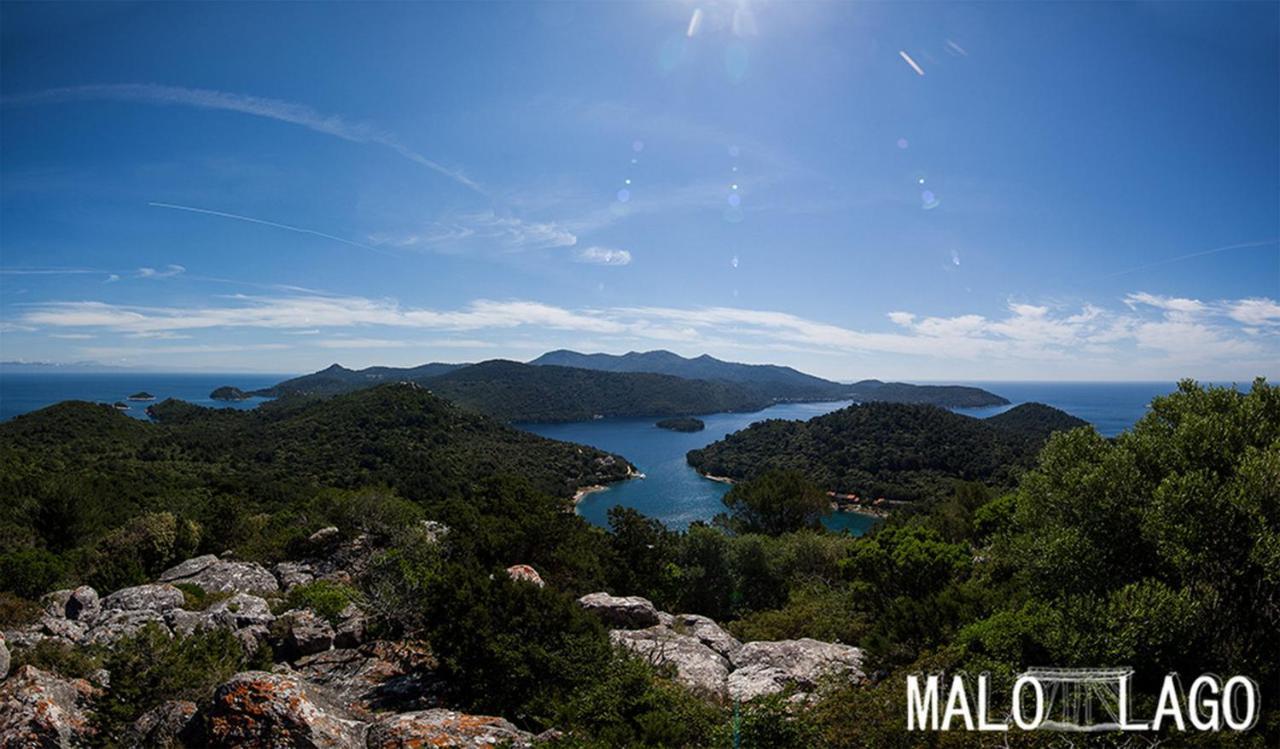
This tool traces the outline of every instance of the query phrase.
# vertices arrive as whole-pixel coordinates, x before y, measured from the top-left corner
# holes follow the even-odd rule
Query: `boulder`
[[[531,566],[523,564],[517,564],[507,568],[506,573],[513,581],[521,581],[528,582],[535,585],[540,588],[545,586],[544,582],[537,571]]]
[[[65,605],[65,615],[68,619],[81,622],[91,622],[101,612],[101,602],[97,591],[89,586],[79,586],[73,590]]]
[[[296,586],[312,582],[315,578],[314,570],[310,564],[303,562],[281,562],[276,565],[273,570],[281,588],[286,592]]]
[[[641,629],[659,624],[658,611],[649,600],[639,597],[618,597],[602,592],[585,595],[578,600],[579,605],[586,610],[592,612],[608,625],[624,629]]]
[[[499,717],[472,715],[444,709],[433,709],[384,717],[370,726],[367,742],[369,749],[403,749],[413,747],[447,747],[461,749],[488,749],[495,746],[528,747],[533,746],[533,735],[519,729],[508,721]]]
[[[679,633],[660,625],[640,630],[614,630],[609,633],[611,641],[636,653],[656,666],[669,666],[675,668],[676,680],[696,691],[708,696],[721,697],[726,693],[726,686],[729,675],[729,660],[691,635]]]
[[[45,614],[40,620],[40,631],[51,636],[64,638],[76,642],[83,640],[88,630],[85,624],[77,621]]]
[[[66,610],[67,604],[73,592],[73,589],[64,589],[48,593],[41,597],[40,602],[43,607],[46,616],[57,618],[66,618]]]
[[[167,583],[183,583],[196,585],[208,592],[269,593],[279,591],[279,584],[274,576],[259,564],[251,562],[238,562],[220,559],[210,554],[185,561],[161,574],[159,581]]]
[[[11,658],[4,635],[0,633],[0,680],[2,680],[7,676],[11,662]]]
[[[331,747],[335,749],[355,749],[363,747],[367,725],[353,718],[333,701],[326,691],[293,675],[251,671],[237,674],[217,689],[205,714],[204,744],[210,747]]]
[[[229,598],[215,603],[206,610],[209,615],[227,624],[230,629],[238,629],[249,627],[268,627],[276,620],[267,601],[261,597],[245,593],[238,593]]]
[[[693,614],[681,614],[673,617],[673,622],[670,626],[677,631],[694,637],[718,653],[729,658],[743,646],[738,640],[722,628],[713,620],[704,616]]]
[[[28,665],[20,668],[0,685],[0,746],[6,749],[22,747],[76,747],[88,743],[92,730],[87,705],[96,690],[84,680],[68,680]]]
[[[155,624],[166,634],[172,634],[166,623],[165,617],[162,613],[148,609],[135,609],[133,610],[109,610],[99,617],[83,639],[83,644],[89,645],[100,644],[108,644],[133,635],[149,624]]]
[[[198,731],[198,723],[195,719],[197,708],[195,702],[175,700],[163,703],[146,712],[133,723],[126,738],[126,745],[138,749],[155,747],[165,749],[193,745],[199,740],[194,734]]]
[[[164,616],[165,623],[176,636],[187,637],[199,632],[208,632],[223,626],[223,623],[205,611],[190,611],[179,609],[168,611]]]
[[[401,712],[441,706],[443,684],[433,673],[437,665],[426,646],[409,642],[374,641],[355,649],[331,650],[301,658],[291,667],[284,665],[278,667],[325,688],[340,704],[357,718],[371,719],[376,712]]]
[[[101,603],[105,614],[115,611],[150,611],[162,614],[173,609],[181,608],[184,603],[184,597],[182,591],[172,585],[165,583],[154,583],[121,589],[109,594]]]
[[[763,695],[778,693],[792,686],[805,693],[816,687],[823,678],[832,676],[860,680],[865,678],[862,668],[863,651],[857,647],[802,638],[794,640],[748,642],[730,657],[735,669],[729,676],[728,685],[729,695],[736,700],[748,700]]]
[[[286,652],[295,658],[329,650],[333,646],[334,632],[329,623],[309,609],[296,609],[287,612],[280,617],[284,631],[281,642]]]
[[[336,543],[339,539],[339,528],[332,526],[319,529],[308,537],[308,543],[314,547],[323,548]]]
[[[349,603],[340,614],[341,618],[335,630],[334,647],[339,648],[356,648],[364,641],[367,624],[367,619],[363,612],[354,604]]]

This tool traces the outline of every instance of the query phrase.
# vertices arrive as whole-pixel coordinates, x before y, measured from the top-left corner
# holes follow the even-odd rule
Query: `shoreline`
[[[826,492],[833,500],[831,504],[833,512],[855,514],[882,519],[889,517],[889,507],[877,506],[849,500],[849,495],[840,495],[833,492]],[[732,486],[736,483],[731,477],[718,476],[697,471],[698,475],[705,479]]]
[[[571,500],[574,508],[588,495],[609,489],[611,485],[603,484],[593,484],[587,486],[579,487],[575,492]],[[645,473],[635,470],[629,466],[627,474],[625,477],[613,483],[618,483],[635,479],[642,479],[646,478]]]

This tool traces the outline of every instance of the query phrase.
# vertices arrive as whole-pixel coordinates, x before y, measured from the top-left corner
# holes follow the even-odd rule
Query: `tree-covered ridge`
[[[926,403],[947,407],[976,407],[1008,404],[1005,398],[975,387],[963,386],[916,385],[865,380],[850,385],[813,376],[785,366],[744,364],[724,361],[708,355],[688,358],[663,350],[612,355],[599,353],[587,354],[566,350],[555,350],[532,360],[530,364],[566,366],[614,372],[648,372],[690,378],[738,383],[751,388],[768,401],[845,400]]]
[[[150,408],[157,424],[132,419],[107,406],[69,401],[0,424],[0,555],[27,549],[66,553],[95,546],[106,532],[147,513],[167,512],[234,535],[233,526],[311,496],[322,488],[390,487],[413,501],[426,502],[467,495],[476,484],[494,475],[521,476],[536,490],[565,498],[578,487],[618,480],[631,468],[624,459],[587,447],[546,439],[495,422],[410,385],[389,385],[324,400],[297,400],[251,411],[203,408],[171,399]]]
[[[271,387],[252,391],[252,395],[269,397],[304,396],[330,396],[376,386],[382,384],[406,381],[416,383],[469,365],[462,364],[430,363],[414,367],[403,368],[374,366],[354,371],[335,363],[323,370],[283,381]]]
[[[1019,473],[1027,468],[1051,431],[1085,425],[1083,421],[1048,406],[1026,403],[994,419],[981,420],[929,405],[874,402],[850,407],[806,421],[764,420],[715,443],[688,453],[688,463],[704,474],[747,480],[775,468],[795,469],[826,490],[872,498],[912,500],[947,496],[956,481],[977,481],[999,486],[1011,486]]]
[[[894,382],[885,383],[878,380],[863,380],[846,387],[844,397],[862,402],[884,402],[928,404],[950,408],[972,408],[1005,405],[1009,403],[1007,399],[977,387],[952,385],[918,385]]]
[[[424,385],[440,396],[503,421],[530,422],[579,421],[598,417],[664,416],[733,411],[753,411],[765,407],[768,402],[747,388],[732,383],[685,379],[673,376],[644,373],[617,373],[556,366],[534,366],[511,361],[495,360],[466,367],[426,381]]]

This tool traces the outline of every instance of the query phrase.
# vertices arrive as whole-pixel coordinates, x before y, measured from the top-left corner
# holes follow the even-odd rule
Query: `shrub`
[[[207,591],[202,587],[193,583],[178,583],[174,585],[183,593],[184,599],[183,608],[189,611],[203,611],[221,601],[231,598],[234,594],[229,591]]]
[[[101,666],[100,660],[94,652],[52,639],[42,639],[29,648],[16,649],[12,656],[12,669],[25,665],[29,665],[70,678],[87,678]]]
[[[41,607],[35,602],[7,592],[0,592],[0,628],[9,628],[21,626],[34,622],[40,617]]]
[[[282,610],[308,608],[332,623],[336,623],[342,611],[351,603],[357,603],[363,600],[359,591],[341,583],[325,580],[317,580],[310,583],[295,586],[289,591],[284,600]]]
[[[23,598],[34,599],[55,588],[67,575],[66,565],[62,558],[44,549],[25,549],[0,556],[0,586]]]

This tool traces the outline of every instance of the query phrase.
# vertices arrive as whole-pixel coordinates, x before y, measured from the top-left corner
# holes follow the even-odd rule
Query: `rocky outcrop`
[[[170,584],[162,582],[125,588],[115,591],[102,600],[102,608],[105,612],[118,611],[150,611],[162,614],[169,610],[181,608],[185,601],[182,591]]]
[[[520,730],[508,721],[498,717],[471,715],[443,709],[434,709],[391,716],[379,720],[370,727],[366,745],[371,749],[401,749],[413,747],[447,747],[461,749],[487,749],[494,746],[529,747],[533,745],[533,734]]]
[[[585,595],[578,600],[579,606],[595,614],[606,624],[623,629],[641,629],[659,624],[658,610],[650,601],[641,597],[618,597],[602,592]]]
[[[93,732],[86,706],[96,690],[85,680],[68,680],[28,665],[20,668],[0,685],[0,747],[6,749],[24,747],[74,747],[86,744]]]
[[[374,641],[355,649],[332,650],[304,657],[291,666],[284,664],[276,668],[282,672],[295,674],[327,689],[342,706],[358,718],[371,719],[376,712],[401,712],[441,706],[442,683],[432,675],[437,664],[425,646],[409,642]]]
[[[274,575],[257,563],[225,560],[210,554],[184,561],[161,574],[158,580],[168,583],[184,583],[196,585],[208,592],[261,593],[276,592],[280,587]]]
[[[282,635],[280,642],[285,652],[292,658],[296,658],[329,650],[333,645],[335,632],[328,622],[308,609],[297,609],[282,614],[277,626]]]
[[[524,564],[517,564],[507,568],[506,572],[509,578],[515,581],[519,581],[528,582],[535,585],[540,588],[544,587],[545,583],[542,579],[537,571],[532,566]]]
[[[86,645],[109,644],[134,635],[148,625],[154,625],[167,634],[171,634],[165,622],[164,614],[148,609],[138,609],[134,610],[111,610],[106,612],[96,620],[94,625],[79,642]]]
[[[811,692],[825,677],[839,677],[860,681],[866,678],[862,670],[863,654],[861,649],[851,646],[804,638],[797,640],[747,642],[730,658],[735,668],[728,678],[728,691],[732,699],[746,701],[758,696],[777,693],[794,686],[800,692]]]
[[[722,628],[713,620],[708,617],[694,614],[680,614],[674,616],[668,625],[677,631],[695,637],[703,644],[725,657],[729,658],[741,648],[742,644],[734,637]]]
[[[828,677],[861,681],[866,678],[862,669],[863,651],[856,647],[807,639],[742,643],[708,617],[692,614],[671,614],[657,610],[649,600],[636,597],[617,597],[604,593],[593,593],[579,599],[579,604],[616,628],[610,631],[610,641],[635,653],[656,666],[673,668],[676,680],[705,695],[743,701],[792,689],[802,700]],[[641,628],[635,622],[652,622]]]
[[[7,647],[6,637],[0,632],[0,680],[2,680],[7,676],[10,667],[11,659],[10,653]]]
[[[355,648],[364,642],[368,622],[364,613],[353,603],[349,603],[340,614],[339,622],[335,628],[334,641],[334,648]]]
[[[198,736],[199,724],[196,719],[197,705],[189,701],[169,701],[157,706],[140,716],[131,726],[127,736],[127,745],[136,749],[152,748],[165,749],[194,745],[200,741]]]
[[[676,680],[705,696],[722,697],[726,694],[730,663],[726,658],[692,636],[678,633],[667,627],[659,625],[640,630],[614,630],[609,633],[611,641],[626,648],[659,667],[670,667],[674,669]]]
[[[363,747],[367,725],[349,715],[321,688],[292,675],[253,671],[237,674],[216,690],[211,704],[205,713],[206,731],[204,739],[208,747],[283,747],[288,746],[350,748]]]

